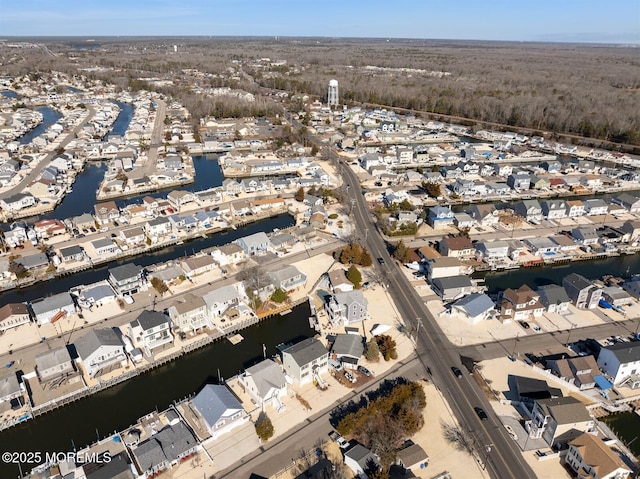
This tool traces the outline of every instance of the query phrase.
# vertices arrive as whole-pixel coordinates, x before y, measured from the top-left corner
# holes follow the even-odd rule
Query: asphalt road
[[[0,194],[0,198],[6,198],[18,193],[25,191],[26,187],[38,178],[42,170],[49,165],[51,160],[58,154],[54,151],[52,151],[35,166],[22,180],[19,184],[1,193]],[[63,148],[76,137],[77,132],[91,119],[92,119],[96,111],[91,107],[87,106],[88,113],[84,120],[74,128],[71,132],[67,133],[65,138],[59,143],[58,148]]]
[[[471,376],[465,375],[461,378],[456,378],[451,371],[452,366],[461,366],[459,353],[442,332],[433,316],[399,268],[396,262],[391,260],[385,244],[376,230],[373,218],[363,197],[355,173],[339,159],[334,151],[330,150],[330,155],[345,183],[343,187],[350,203],[356,230],[367,247],[373,258],[384,258],[384,264],[375,264],[380,276],[387,285],[387,290],[394,300],[397,308],[406,323],[415,323],[419,358],[426,374],[431,371],[434,384],[440,388],[462,427],[472,432],[479,445],[478,454],[486,464],[487,470],[493,478],[536,478],[535,474],[526,463],[516,446],[493,413],[487,398]],[[481,421],[473,408],[478,406],[483,408],[489,416],[488,420]]]

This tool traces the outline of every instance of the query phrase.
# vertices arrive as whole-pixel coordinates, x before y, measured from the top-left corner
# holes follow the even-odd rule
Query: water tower
[[[333,106],[337,106],[339,101],[338,88],[338,81],[334,79],[329,81],[328,92],[327,103],[329,107]]]

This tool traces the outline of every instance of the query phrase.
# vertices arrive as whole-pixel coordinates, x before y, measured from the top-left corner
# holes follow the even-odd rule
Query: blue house
[[[428,224],[434,228],[439,228],[448,226],[453,225],[454,219],[455,219],[453,211],[449,207],[445,206],[438,205],[429,209],[428,216]]]

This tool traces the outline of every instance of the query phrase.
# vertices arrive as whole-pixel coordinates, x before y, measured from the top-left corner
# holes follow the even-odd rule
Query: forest
[[[173,79],[173,86],[163,87],[163,91],[176,97],[197,117],[209,114],[216,116],[269,115],[278,110],[263,94],[274,89],[286,91],[290,94],[305,93],[321,100],[325,98],[328,80],[334,78],[339,81],[341,102],[350,105],[364,103],[462,117],[471,124],[496,123],[501,125],[528,128],[533,131],[565,133],[623,144],[640,145],[640,58],[637,47],[612,45],[377,39],[277,38],[187,38],[103,39],[91,49],[77,48],[78,40],[51,40],[46,51],[37,49],[10,51],[0,48],[0,56],[5,74],[52,70],[77,73],[79,67],[97,66],[109,69],[89,75],[118,84],[121,88],[145,87],[144,78],[155,77]],[[204,98],[191,92],[194,82],[201,87],[229,86],[256,94],[256,104],[247,105],[235,99]],[[184,73],[188,69],[195,69],[206,74],[196,78]]]

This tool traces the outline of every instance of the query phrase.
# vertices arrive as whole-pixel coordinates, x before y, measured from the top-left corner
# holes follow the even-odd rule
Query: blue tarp
[[[603,390],[611,389],[613,386],[613,384],[603,376],[602,375],[598,375],[593,377],[598,387]]]
[[[612,305],[603,299],[600,299],[599,302],[599,306],[608,309],[612,309],[613,307]]]

